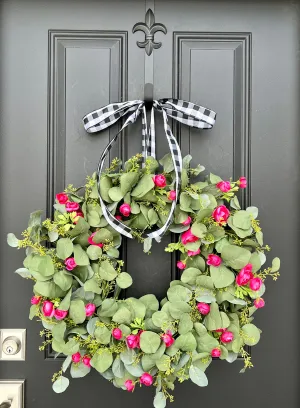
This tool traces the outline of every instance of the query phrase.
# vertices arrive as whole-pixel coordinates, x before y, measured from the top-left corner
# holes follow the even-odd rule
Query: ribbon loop
[[[137,100],[111,104],[94,111],[86,115],[83,120],[85,130],[89,133],[94,133],[106,129],[123,117],[127,117],[123,125],[120,130],[109,143],[102,153],[98,164],[97,173],[97,180],[98,190],[101,208],[104,216],[107,221],[115,230],[129,238],[133,238],[130,228],[115,218],[101,198],[100,189],[100,181],[105,160],[108,154],[119,135],[128,125],[135,122],[142,112],[142,136],[143,158],[143,167],[145,164],[147,157],[151,156],[155,158],[155,129],[154,110],[160,111],[163,116],[164,129],[170,150],[174,167],[175,175],[175,184],[176,200],[172,201],[171,209],[164,225],[159,229],[146,235],[150,238],[153,238],[159,242],[162,236],[167,230],[172,221],[180,189],[182,168],[182,157],[180,148],[174,136],[168,123],[168,116],[188,126],[203,129],[209,129],[213,127],[216,117],[216,113],[211,110],[195,104],[194,103],[176,99],[161,99],[153,101],[150,118],[150,125],[148,129],[145,103],[141,100]]]

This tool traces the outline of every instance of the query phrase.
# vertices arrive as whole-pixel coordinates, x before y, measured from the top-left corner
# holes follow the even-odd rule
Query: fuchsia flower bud
[[[177,263],[177,267],[181,270],[184,270],[186,268],[186,264],[182,261],[178,261]]]
[[[86,316],[88,317],[93,315],[96,309],[96,305],[92,303],[90,303],[85,306]]]
[[[69,311],[65,311],[58,309],[57,308],[54,312],[54,317],[58,320],[62,320],[67,316],[68,312]]]
[[[198,241],[199,239],[199,238],[192,234],[191,229],[190,227],[190,229],[182,233],[181,238],[182,243],[185,245],[188,243],[192,243]]]
[[[95,237],[96,232],[93,233],[88,237],[88,241],[90,245],[94,245],[99,247],[101,248],[103,247],[103,243],[96,243],[93,241],[94,235]]]
[[[45,317],[51,317],[51,319],[54,315],[54,304],[50,301],[45,301],[43,302],[42,311]]]
[[[169,200],[173,201],[176,200],[176,191],[174,190],[170,190],[172,191],[168,192],[167,196]]]
[[[122,216],[118,215],[116,215],[115,218],[120,221],[122,221]]]
[[[259,308],[263,308],[265,306],[265,302],[263,298],[258,298],[254,300],[254,305],[257,309]]]
[[[181,223],[182,225],[187,226],[191,224],[192,220],[192,219],[189,215],[186,220]]]
[[[81,360],[81,354],[78,352],[72,355],[72,359],[73,363],[79,363]]]
[[[123,334],[120,328],[114,328],[112,331],[112,336],[117,340],[121,340],[123,335]]]
[[[57,200],[59,204],[65,204],[67,203],[69,199],[68,200],[68,195],[65,193],[59,193],[57,194],[56,195],[56,200]]]
[[[42,296],[33,296],[31,299],[31,303],[32,305],[36,305],[40,303],[41,297]]]
[[[228,343],[232,342],[232,341],[234,337],[233,333],[229,331],[225,331],[221,334],[220,339],[223,343]]]
[[[197,308],[199,312],[203,315],[207,315],[210,311],[210,305],[206,303],[202,302],[201,302],[197,304]]]
[[[126,380],[124,384],[128,392],[133,392],[135,387],[135,385],[133,381],[131,380]]]
[[[199,248],[195,251],[188,250],[188,255],[189,257],[198,255],[199,253],[200,255],[201,250],[200,252],[200,248]]]
[[[207,258],[207,262],[206,260],[207,265],[215,266],[216,267],[220,266],[221,262],[222,264],[222,258],[217,255],[213,254],[209,254]]]
[[[252,264],[248,264],[243,268],[242,268],[236,277],[236,284],[239,286],[243,286],[247,284],[253,277],[252,268],[253,268]]]
[[[164,175],[160,174],[158,175],[156,175],[153,177],[152,178],[153,181],[156,186],[162,188],[166,186],[166,177]]]
[[[151,386],[153,383],[153,378],[150,374],[146,372],[146,373],[143,374],[140,378],[140,383],[145,385],[146,386]]]
[[[173,345],[175,341],[175,340],[172,335],[172,332],[171,331],[167,331],[167,332],[161,335],[161,339],[162,339],[166,346],[167,347],[169,347]]]
[[[231,185],[229,181],[220,181],[220,182],[216,184],[216,187],[220,189],[221,191],[225,193],[230,191],[231,189]]]
[[[72,271],[77,265],[75,261],[74,257],[70,257],[65,260],[65,266],[68,271]]]
[[[262,281],[259,277],[255,277],[257,278],[252,278],[249,283],[249,285],[250,289],[254,291],[258,291],[261,287],[263,282]]]
[[[247,186],[247,181],[246,177],[240,177],[238,183],[240,188],[246,188]]]
[[[128,348],[132,349],[140,347],[139,346],[139,337],[140,336],[131,334],[132,335],[130,335],[126,337],[126,341]]]
[[[131,213],[131,206],[128,204],[125,203],[121,205],[119,209],[120,212],[123,216],[128,217]]]
[[[211,355],[213,357],[219,357],[221,356],[221,352],[220,348],[214,348],[213,350],[212,348]]]
[[[89,355],[84,355],[86,356],[83,356],[82,361],[83,364],[88,367],[91,367],[90,360],[91,362],[91,357],[87,356]]]
[[[75,202],[68,202],[64,205],[66,206],[66,211],[69,212],[74,212],[78,210],[79,210],[80,206],[79,207],[79,203]]]
[[[220,224],[226,224],[227,221],[230,215],[230,212],[225,205],[221,205],[217,207],[216,207],[212,214],[212,216],[216,222],[217,222]]]

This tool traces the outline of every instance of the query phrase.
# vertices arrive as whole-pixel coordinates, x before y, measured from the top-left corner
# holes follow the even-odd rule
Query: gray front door
[[[268,406],[298,408],[298,308],[297,301],[299,237],[296,200],[299,196],[299,68],[299,2],[271,1],[231,1],[161,0],[153,1],[81,0],[67,1],[2,0],[0,4],[1,62],[0,181],[1,185],[0,238],[0,328],[27,328],[27,353],[25,362],[0,362],[0,379],[26,378],[26,408],[102,406],[152,407],[152,389],[138,390],[132,395],[116,389],[95,371],[84,379],[74,381],[65,394],[55,395],[51,388],[51,374],[60,369],[60,362],[38,351],[40,324],[27,321],[32,287],[12,272],[22,265],[23,254],[14,252],[6,246],[6,233],[13,231],[18,235],[25,229],[29,213],[37,208],[49,211],[54,195],[70,183],[78,185],[95,169],[100,153],[117,130],[117,126],[99,134],[87,136],[80,121],[83,115],[110,102],[143,98],[144,83],[153,77],[155,99],[175,96],[209,107],[218,112],[217,123],[211,131],[203,132],[175,126],[174,130],[184,154],[189,153],[210,171],[226,178],[247,176],[250,186],[243,198],[243,205],[258,205],[266,240],[282,261],[282,276],[276,285],[269,283],[265,309],[257,315],[257,325],[263,329],[262,341],[253,351],[254,369],[243,375],[238,374],[241,365],[215,361],[209,369],[209,386],[203,390],[188,382],[176,387],[174,407],[192,406],[244,408]],[[169,238],[164,238],[163,242],[153,248],[152,256],[145,255],[137,242],[130,241],[125,244],[126,268],[135,279],[129,294],[137,296],[150,292],[162,297],[169,283],[176,275],[174,259],[163,250]],[[149,57],[135,43],[145,38],[143,32],[132,33],[133,25],[143,20],[149,6],[154,10],[156,21],[165,25],[168,34],[156,33],[154,41],[162,41],[162,46]],[[141,151],[141,124],[130,127],[112,155],[124,158]],[[157,155],[162,156],[167,149],[158,117]]]

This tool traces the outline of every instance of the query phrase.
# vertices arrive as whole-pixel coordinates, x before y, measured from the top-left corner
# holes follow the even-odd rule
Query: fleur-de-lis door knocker
[[[165,34],[167,33],[167,29],[163,24],[155,23],[155,17],[153,11],[149,8],[145,16],[145,23],[140,22],[134,25],[132,32],[134,33],[137,31],[143,31],[145,34],[145,41],[137,41],[137,45],[141,48],[145,48],[145,52],[149,57],[154,49],[157,49],[161,47],[163,43],[154,41],[154,34],[159,31],[163,32]]]

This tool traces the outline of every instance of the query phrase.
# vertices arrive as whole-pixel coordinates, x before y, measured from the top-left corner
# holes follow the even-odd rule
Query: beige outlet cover
[[[0,361],[24,361],[25,359],[26,341],[26,329],[0,329]],[[2,345],[7,337],[14,337],[18,338],[21,344],[21,346],[19,352],[13,355],[14,354],[11,355],[4,353]]]

